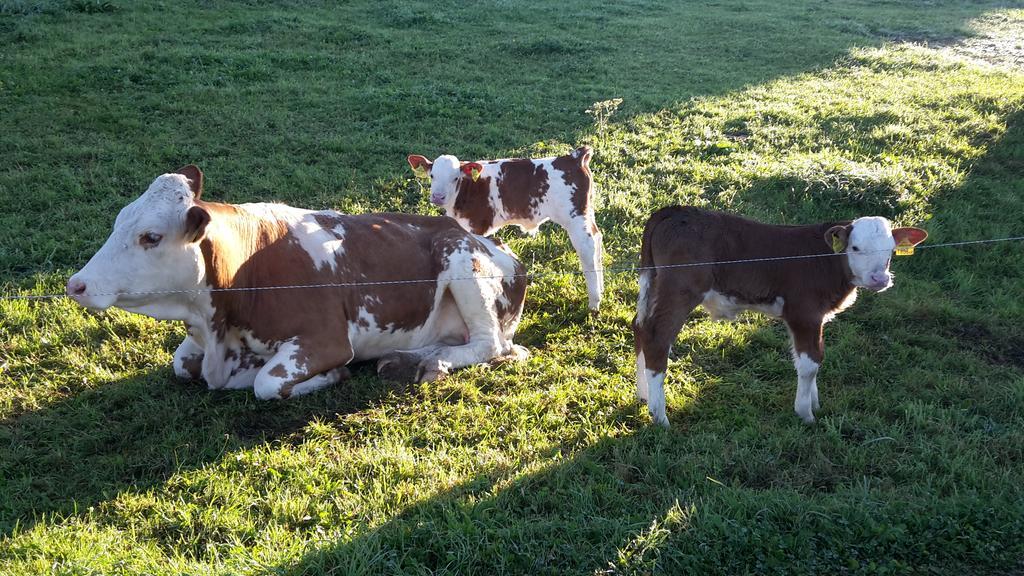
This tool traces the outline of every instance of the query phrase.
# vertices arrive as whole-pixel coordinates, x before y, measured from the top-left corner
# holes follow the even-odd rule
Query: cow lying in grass
[[[526,351],[512,343],[526,294],[525,270],[512,253],[489,239],[469,234],[448,218],[398,214],[346,215],[331,211],[309,211],[276,204],[220,204],[201,200],[203,176],[197,167],[189,166],[157,178],[143,195],[120,211],[108,241],[67,284],[67,294],[81,305],[98,310],[113,306],[161,319],[185,321],[188,334],[174,354],[174,371],[180,378],[205,380],[211,388],[252,388],[260,399],[283,398],[311,392],[347,378],[349,361],[380,358],[379,372],[431,381],[451,369],[509,356],[522,358]],[[206,291],[215,289],[302,285],[385,282],[412,279],[419,283],[240,291]]]
[[[410,155],[407,160],[416,174],[429,175],[431,182],[431,202],[444,208],[447,215],[455,219],[468,231],[482,235],[491,235],[503,226],[513,224],[528,232],[533,232],[544,222],[551,220],[566,230],[581,262],[588,288],[589,308],[598,310],[603,290],[602,251],[602,235],[596,224],[592,199],[594,182],[588,165],[593,150],[585,145],[567,155],[537,159],[511,159],[462,162],[454,156],[444,154],[432,162],[422,156]]]
[[[641,252],[641,268],[704,262],[724,262],[743,259],[812,256],[805,258],[760,262],[652,269],[641,271],[637,314],[633,323],[636,351],[638,397],[646,402],[656,423],[668,426],[663,385],[670,348],[693,308],[701,304],[714,319],[733,319],[741,310],[754,310],[783,319],[791,334],[794,362],[799,377],[794,409],[806,423],[812,423],[819,404],[816,376],[823,357],[823,324],[854,303],[857,287],[880,292],[892,285],[892,274],[887,270],[896,244],[915,245],[928,235],[918,228],[892,228],[888,219],[869,216],[852,221],[802,226],[767,225],[732,215],[690,207],[675,206],[662,209],[651,216],[644,230]]]

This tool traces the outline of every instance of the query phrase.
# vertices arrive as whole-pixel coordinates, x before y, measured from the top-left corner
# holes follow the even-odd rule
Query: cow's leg
[[[793,356],[798,378],[798,383],[796,395],[794,402],[794,411],[808,424],[815,422],[813,411],[819,409],[818,395],[816,377],[823,358],[823,338],[822,334],[823,322],[821,317],[806,317],[790,318],[785,319],[791,335],[793,346]]]
[[[633,322],[637,363],[637,393],[639,398],[647,402],[650,414],[657,424],[668,427],[664,386],[669,353],[678,333],[691,312],[702,301],[702,295],[686,288],[685,274],[666,272],[653,276],[649,270],[641,274],[641,286],[637,315]],[[682,288],[681,292],[674,291]]]
[[[173,356],[173,367],[176,377],[182,380],[199,380],[202,376],[202,367],[204,355],[204,348],[190,335],[187,334],[185,338],[177,348]]]
[[[321,389],[346,379],[351,375],[345,366],[351,359],[353,354],[346,341],[334,341],[331,351],[322,351],[320,356],[313,358],[307,357],[297,340],[293,339],[282,344],[274,355],[259,369],[253,385],[256,396],[262,399],[284,399]]]
[[[604,285],[602,235],[592,217],[578,216],[564,225],[569,234],[571,242],[580,260],[587,285],[590,310],[599,310]]]
[[[441,346],[422,356],[416,380],[421,382],[435,380],[445,375],[449,370],[471,365],[485,363],[497,357],[509,354],[515,350],[505,337],[498,319],[493,295],[501,293],[500,278],[471,281],[459,280],[448,283],[446,289],[450,291],[468,332],[467,344],[454,346]],[[453,270],[455,277],[469,276],[459,267]]]

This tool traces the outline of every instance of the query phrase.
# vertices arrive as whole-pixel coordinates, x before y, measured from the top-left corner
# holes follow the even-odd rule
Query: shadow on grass
[[[1011,566],[1023,548],[1019,543],[992,551],[1009,534],[1024,531],[1018,515],[1021,509],[1004,495],[967,494],[950,499],[916,499],[904,493],[873,494],[880,501],[788,490],[780,486],[751,485],[738,480],[728,453],[734,446],[706,432],[688,435],[646,426],[630,435],[604,438],[535,472],[519,475],[503,471],[482,474],[413,505],[381,524],[329,545],[321,545],[295,561],[272,567],[268,573],[281,575],[356,574],[561,574],[818,573],[886,569]],[[725,457],[708,461],[707,450],[724,446]],[[848,491],[855,492],[852,478],[846,478]]]
[[[0,534],[9,534],[16,524],[23,530],[48,515],[70,515],[113,497],[124,490],[142,490],[162,483],[174,474],[217,461],[229,452],[264,443],[302,443],[302,429],[313,420],[328,420],[364,409],[387,394],[390,386],[378,380],[372,364],[353,365],[354,378],[345,384],[287,402],[266,402],[255,399],[251,390],[211,391],[199,382],[178,383],[169,367],[141,373],[125,379],[102,384],[39,409],[0,421]]]

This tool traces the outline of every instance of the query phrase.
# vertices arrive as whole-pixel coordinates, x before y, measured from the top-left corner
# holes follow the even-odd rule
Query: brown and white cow
[[[641,252],[641,268],[716,262],[723,264],[641,270],[637,315],[633,323],[637,358],[637,394],[646,403],[655,422],[668,427],[663,383],[670,349],[686,319],[695,307],[702,304],[713,319],[733,319],[739,311],[753,310],[784,319],[791,335],[798,385],[794,405],[797,415],[810,424],[819,405],[816,376],[823,357],[823,324],[854,302],[857,287],[880,292],[891,286],[890,260],[896,243],[918,244],[928,235],[918,228],[892,228],[889,221],[880,217],[863,217],[850,222],[836,222],[803,226],[768,225],[729,214],[688,207],[673,206],[659,210],[650,217],[644,231]],[[749,263],[724,263],[736,260],[796,256],[801,258]]]
[[[197,167],[187,166],[175,173],[160,175],[140,197],[119,212],[111,236],[86,265],[68,280],[67,295],[88,308],[103,309],[113,306],[159,319],[185,321],[188,334],[174,354],[174,372],[183,379],[204,379],[211,388],[252,388],[260,399],[285,398],[313,391],[348,378],[348,362],[379,358],[378,371],[431,381],[452,369],[508,356],[522,359],[526,351],[512,343],[526,294],[525,269],[509,251],[489,239],[464,232],[451,218],[398,214],[346,215],[331,211],[308,211],[277,204],[224,204],[201,201],[203,175]],[[389,282],[400,280],[421,280],[417,283],[261,290],[208,291],[214,289],[326,284]]]
[[[409,155],[408,161],[414,172],[420,175],[429,175],[431,182],[431,202],[445,209],[446,214],[455,219],[469,232],[489,236],[505,225],[515,225],[532,234],[544,222],[551,220],[566,230],[581,262],[588,288],[589,307],[596,311],[599,307],[603,289],[602,236],[596,224],[593,203],[593,180],[589,167],[592,149],[584,145],[567,155],[536,159],[509,159],[462,162],[453,155],[441,155],[432,162],[420,155]]]

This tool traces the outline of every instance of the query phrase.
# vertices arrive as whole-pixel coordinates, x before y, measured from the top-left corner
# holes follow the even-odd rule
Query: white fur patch
[[[652,272],[648,270],[640,273],[639,278],[639,292],[637,306],[637,320],[642,323],[646,318],[651,304],[649,300],[650,277]]]
[[[713,320],[734,320],[738,313],[747,310],[756,311],[772,317],[781,317],[786,300],[778,296],[772,304],[752,304],[739,301],[736,298],[719,293],[714,290],[710,290],[703,295],[702,304]]]
[[[812,360],[804,353],[794,354],[794,363],[798,376],[798,385],[794,405],[795,412],[807,423],[813,423],[815,419],[812,411],[817,403],[817,394],[816,377],[820,365]]]
[[[657,424],[665,427],[669,427],[669,423],[666,411],[666,399],[663,385],[665,377],[665,372],[655,372],[646,368],[644,373],[648,386],[648,408],[653,420]]]

